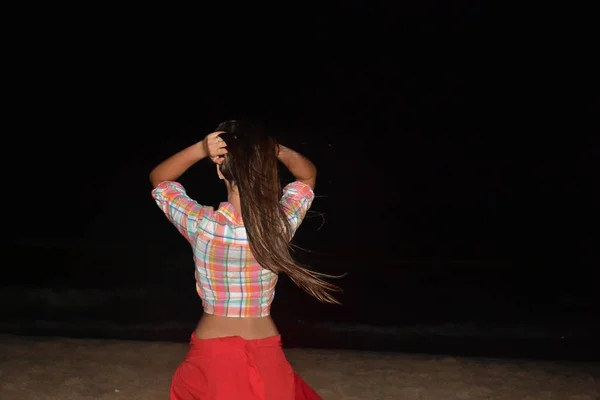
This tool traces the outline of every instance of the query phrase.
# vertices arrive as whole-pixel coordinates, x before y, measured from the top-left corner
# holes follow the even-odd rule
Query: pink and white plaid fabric
[[[166,181],[159,184],[152,192],[152,196],[166,216],[193,247],[197,291],[202,300],[204,312],[220,316],[244,318],[269,316],[278,276],[269,270],[261,267],[253,257],[240,213],[230,203],[222,202],[216,211],[211,206],[202,206],[187,195],[183,186],[176,182]],[[281,205],[289,222],[293,234],[301,224],[314,198],[314,194],[310,187],[303,183],[297,181],[285,186],[281,200]]]

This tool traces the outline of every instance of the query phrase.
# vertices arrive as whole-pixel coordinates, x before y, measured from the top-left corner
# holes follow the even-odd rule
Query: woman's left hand
[[[217,164],[221,164],[224,159],[223,155],[227,153],[226,146],[227,146],[226,142],[219,136],[225,131],[218,131],[208,134],[203,141],[203,145],[207,155],[213,162]]]

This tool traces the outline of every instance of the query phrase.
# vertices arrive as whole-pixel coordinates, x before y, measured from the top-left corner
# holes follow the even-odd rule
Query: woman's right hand
[[[226,142],[219,136],[225,131],[218,131],[208,134],[203,141],[203,146],[206,153],[211,160],[216,164],[221,164],[224,159],[223,155],[227,153],[226,146],[227,146]]]

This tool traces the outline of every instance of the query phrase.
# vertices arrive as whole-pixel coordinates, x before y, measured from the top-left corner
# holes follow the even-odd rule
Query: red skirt
[[[246,340],[240,337],[231,337],[207,339],[198,339],[193,333],[189,350],[184,361],[175,372],[170,391],[170,400],[323,400],[320,396],[303,381],[293,370],[282,349],[281,336],[276,336],[254,340]]]

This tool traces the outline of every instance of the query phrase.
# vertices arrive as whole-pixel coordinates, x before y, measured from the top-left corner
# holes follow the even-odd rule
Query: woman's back
[[[271,304],[273,302],[278,275],[272,271],[261,266],[253,256],[241,213],[229,202],[222,202],[217,210],[200,204],[188,197],[182,185],[174,182],[162,182],[153,191],[154,198],[167,217],[178,229],[193,247],[195,267],[196,290],[201,298],[205,316],[199,325],[196,333],[198,337],[205,338],[234,335],[250,339],[271,336],[278,333],[275,326],[269,317]],[[285,187],[280,203],[293,234],[301,223],[314,198],[314,194],[310,187],[300,182],[293,182]]]

